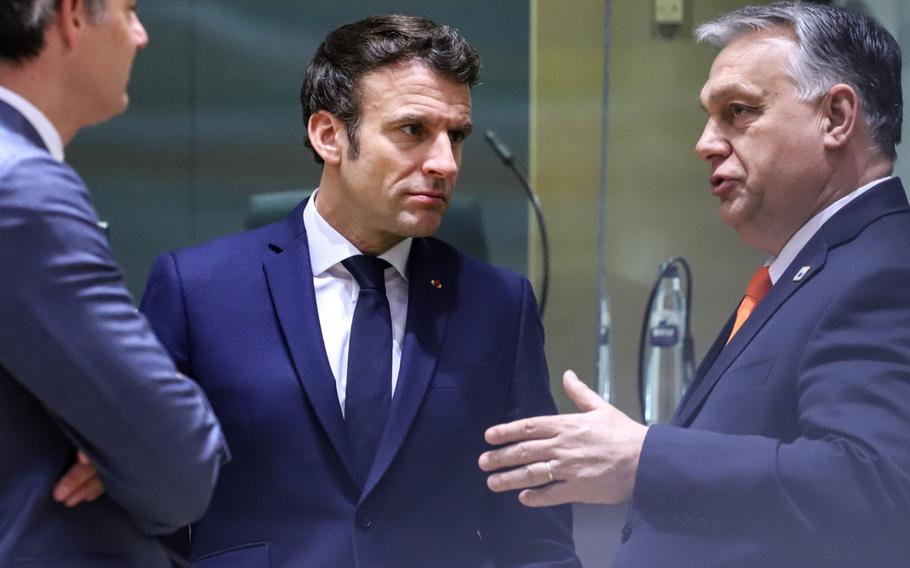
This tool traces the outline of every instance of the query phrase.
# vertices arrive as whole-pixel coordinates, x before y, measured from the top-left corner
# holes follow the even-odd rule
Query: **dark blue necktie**
[[[388,414],[391,400],[392,350],[392,334],[390,310],[385,288],[384,271],[391,264],[379,258],[359,255],[345,259],[342,263],[357,281],[360,288],[351,326],[345,399],[345,425],[353,456],[356,480],[363,487],[373,461]]]

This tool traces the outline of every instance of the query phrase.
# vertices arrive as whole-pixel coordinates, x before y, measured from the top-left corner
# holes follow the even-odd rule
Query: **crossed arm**
[[[564,389],[582,413],[528,418],[490,428],[484,436],[490,444],[507,446],[483,454],[479,461],[481,469],[488,472],[511,468],[491,475],[488,480],[489,488],[498,493],[522,488],[519,499],[526,506],[539,507],[578,502],[613,504],[628,501],[631,497],[640,454],[647,428],[623,414],[582,383],[572,371],[567,371],[563,378]],[[103,486],[96,470],[84,453],[79,452],[76,463],[63,475],[54,488],[54,498],[68,507],[96,499],[103,493]]]

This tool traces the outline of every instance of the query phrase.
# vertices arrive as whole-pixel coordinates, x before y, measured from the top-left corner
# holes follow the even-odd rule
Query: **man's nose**
[[[459,166],[457,152],[447,132],[438,135],[433,141],[427,157],[424,163],[424,173],[438,177],[449,177],[458,173]]]
[[[138,50],[144,49],[149,43],[149,36],[144,26],[138,16],[134,12],[133,17],[134,19],[132,28]]]
[[[713,119],[709,118],[702,133],[695,146],[695,152],[702,160],[710,161],[719,157],[724,157],[728,155],[730,151],[729,143],[718,127]]]

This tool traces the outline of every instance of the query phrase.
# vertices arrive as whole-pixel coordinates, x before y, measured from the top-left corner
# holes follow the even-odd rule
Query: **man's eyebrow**
[[[469,135],[473,132],[474,128],[473,123],[469,121],[458,127],[452,130],[456,130],[462,132],[465,136]]]
[[[762,93],[761,89],[750,86],[740,82],[730,82],[719,86],[710,90],[708,98],[708,102],[716,102],[720,100],[724,100],[730,98],[739,97],[752,98],[759,97]]]
[[[423,124],[430,122],[426,116],[412,113],[407,113],[394,118],[389,122],[396,125],[401,124],[414,123]],[[473,130],[474,126],[469,118],[466,122],[449,130],[455,130],[460,131],[466,134],[470,134]]]
[[[415,114],[410,113],[398,116],[392,119],[391,122],[398,124],[399,123],[422,123],[426,122],[426,117]]]

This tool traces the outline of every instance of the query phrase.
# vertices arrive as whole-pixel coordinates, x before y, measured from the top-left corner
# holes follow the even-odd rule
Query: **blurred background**
[[[694,43],[691,32],[698,24],[750,2],[735,0],[460,0],[397,0],[310,2],[295,0],[155,0],[140,3],[140,15],[151,37],[150,47],[137,58],[130,89],[131,110],[112,122],[82,132],[67,150],[67,158],[87,180],[101,217],[110,223],[110,239],[130,289],[139,300],[152,259],[159,253],[245,228],[251,194],[314,188],[321,172],[304,146],[298,98],[306,62],[327,32],[344,23],[377,13],[415,13],[458,28],[480,52],[483,63],[480,85],[473,90],[474,136],[467,142],[457,193],[480,203],[490,262],[527,274],[540,292],[541,270],[539,236],[520,185],[483,140],[483,133],[493,129],[516,155],[516,162],[540,195],[551,241],[552,269],[545,324],[553,390],[562,411],[572,411],[559,383],[562,371],[571,368],[593,385],[597,370],[609,370],[611,402],[639,419],[637,375],[639,336],[648,293],[661,263],[673,254],[687,256],[694,272],[692,326],[698,360],[739,301],[743,287],[764,256],[748,248],[717,218],[717,205],[708,188],[708,169],[692,151],[705,121],[697,99],[714,55],[712,48]],[[578,507],[579,550],[590,565],[608,565],[621,524],[623,508]],[[833,2],[872,13],[903,43],[910,40],[910,6],[900,0]],[[609,298],[611,363],[596,368],[601,304]],[[898,174],[909,166],[899,159]],[[664,9],[674,13],[667,23]]]

